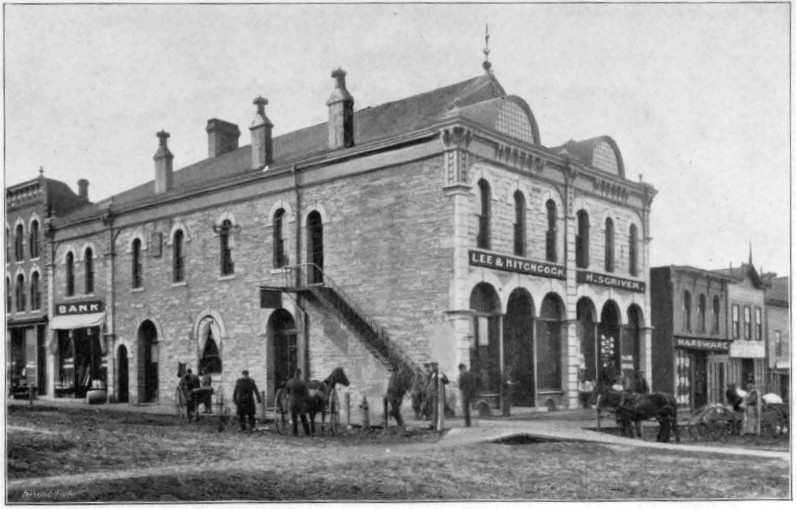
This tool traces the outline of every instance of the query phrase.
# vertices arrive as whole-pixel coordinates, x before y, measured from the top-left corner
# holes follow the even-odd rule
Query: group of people
[[[413,385],[411,394],[413,406],[417,417],[423,420],[432,420],[436,414],[436,408],[439,401],[439,396],[441,391],[443,402],[445,399],[445,386],[449,385],[449,380],[445,373],[441,372],[436,362],[428,362],[424,364],[424,371],[422,377],[418,377]],[[452,409],[448,406],[446,400],[444,412],[447,416],[453,415]]]
[[[188,368],[180,378],[179,387],[179,391],[186,408],[186,416],[188,421],[199,420],[199,405],[203,404],[205,414],[212,414],[212,396],[213,392],[212,383],[212,377],[207,368],[203,368],[200,377],[193,373],[192,369]]]
[[[740,432],[741,435],[760,433],[760,420],[761,408],[763,400],[755,386],[754,379],[749,379],[746,385],[746,390],[739,389],[736,384],[729,384],[726,393],[727,402],[730,404],[735,412],[743,415]]]

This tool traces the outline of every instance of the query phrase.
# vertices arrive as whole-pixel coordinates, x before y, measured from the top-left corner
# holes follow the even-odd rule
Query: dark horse
[[[600,429],[601,413],[607,409],[612,409],[623,436],[628,436],[632,437],[634,428],[638,438],[642,438],[641,431],[641,424],[643,420],[656,419],[659,423],[660,427],[657,437],[658,442],[668,442],[673,429],[676,441],[680,442],[679,428],[677,421],[677,405],[673,396],[662,393],[640,393],[628,391],[615,391],[605,384],[601,384],[595,390],[592,397],[595,401],[597,412],[597,428]]]
[[[335,387],[338,383],[344,386],[349,386],[349,381],[342,367],[337,367],[332,372],[324,381],[312,380],[307,383],[308,397],[304,406],[308,414],[311,426],[311,433],[315,434],[315,416],[320,412],[322,416],[321,432],[325,432],[325,427],[326,415],[329,410],[329,405],[331,394]]]
[[[387,398],[390,408],[389,415],[394,418],[399,426],[404,426],[404,421],[401,414],[401,408],[404,396],[409,392],[411,396],[413,409],[415,413],[415,417],[419,420],[422,416],[421,414],[425,405],[425,393],[427,382],[427,376],[419,369],[413,369],[407,366],[402,366],[393,370],[388,383],[387,394]]]

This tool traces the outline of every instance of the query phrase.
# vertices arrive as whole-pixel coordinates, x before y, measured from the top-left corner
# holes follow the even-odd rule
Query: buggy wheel
[[[287,434],[288,430],[288,399],[286,391],[283,389],[279,389],[275,396],[275,423],[278,434]]]
[[[775,407],[771,407],[761,414],[760,419],[760,434],[771,439],[784,434],[787,432],[787,421],[781,411]]]
[[[338,435],[339,431],[339,423],[340,419],[339,404],[338,396],[336,390],[333,389],[330,394],[329,407],[329,428],[330,432],[333,436]]]

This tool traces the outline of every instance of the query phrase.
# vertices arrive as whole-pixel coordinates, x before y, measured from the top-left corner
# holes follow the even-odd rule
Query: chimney
[[[77,181],[78,189],[78,194],[81,199],[85,201],[89,201],[88,196],[88,191],[89,181],[85,179],[80,179]]]
[[[273,125],[267,117],[265,113],[264,108],[268,101],[262,97],[258,97],[252,102],[258,107],[250,126],[251,135],[252,169],[261,169],[272,163],[273,159],[272,136],[272,131]]]
[[[335,89],[327,101],[329,116],[328,122],[329,144],[329,149],[336,149],[350,147],[354,145],[354,128],[353,115],[354,99],[347,90],[345,80],[346,72],[339,68],[333,71],[331,75],[336,81]]]
[[[208,157],[212,158],[234,150],[238,148],[238,140],[240,133],[237,125],[218,119],[213,118],[208,120],[206,130],[208,134]]]
[[[162,130],[156,134],[159,139],[159,146],[156,153],[153,158],[155,161],[155,194],[161,194],[167,192],[172,188],[173,176],[172,161],[174,157],[167,146],[167,140],[170,134]]]

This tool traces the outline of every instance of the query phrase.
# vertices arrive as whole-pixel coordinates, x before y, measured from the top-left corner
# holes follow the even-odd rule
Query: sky
[[[536,117],[544,146],[608,134],[618,143],[629,180],[651,183],[659,192],[652,205],[651,265],[685,264],[712,270],[747,261],[751,244],[755,266],[786,276],[790,270],[790,5],[767,4],[547,4],[215,5],[5,5],[4,100],[5,186],[35,178],[42,166],[46,176],[66,182],[76,191],[78,178],[88,179],[90,200],[101,200],[153,179],[157,131],[167,129],[176,169],[207,157],[206,120],[217,117],[241,126],[241,145],[249,144],[248,126],[256,110],[251,101],[262,94],[275,136],[327,120],[326,100],[334,87],[330,71],[342,66],[357,109],[389,102],[477,76],[482,70],[485,24],[489,25],[492,70],[507,92],[525,98]]]

